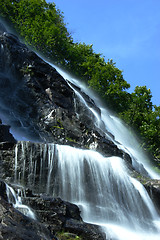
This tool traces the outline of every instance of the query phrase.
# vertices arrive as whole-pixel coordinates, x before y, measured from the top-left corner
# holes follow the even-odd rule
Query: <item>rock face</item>
[[[94,141],[96,132],[97,142],[104,138],[96,129],[92,130],[93,125],[86,109],[81,114],[81,109],[78,99],[75,107],[74,93],[65,80],[59,75],[57,71],[31,51],[12,34],[8,33],[1,23],[0,28],[0,86],[1,90],[0,95],[0,110],[2,121],[9,125],[0,123],[0,178],[8,182],[14,182],[15,168],[15,151],[16,141],[9,131],[11,125],[15,132],[16,139],[20,135],[29,140],[43,142],[52,142],[71,145],[86,148]],[[5,240],[12,239],[21,239],[25,240],[34,239],[57,239],[55,235],[57,231],[69,232],[78,235],[83,239],[101,240],[105,239],[105,235],[101,231],[99,227],[91,224],[84,223],[80,216],[80,211],[76,205],[64,201],[58,198],[52,198],[48,196],[36,196],[31,193],[31,190],[25,191],[26,196],[22,201],[33,208],[39,221],[33,220],[25,216],[8,203],[8,199],[6,193],[6,185],[2,180],[0,183],[0,212],[1,218],[0,237]],[[111,147],[108,147],[107,154],[111,154],[111,148],[118,154],[124,154],[120,151],[110,141]],[[87,101],[94,106],[94,103],[88,97]],[[78,118],[75,109],[80,112]],[[39,159],[38,152],[34,159]],[[103,140],[104,146],[109,144]],[[29,144],[34,145],[34,143]]]
[[[97,239],[101,240],[105,239],[105,234],[102,234],[100,229],[98,226],[90,224],[85,223],[80,216],[80,212],[78,207],[75,205],[65,201],[59,198],[54,198],[41,195],[43,196],[39,197],[41,196],[35,196],[29,197],[29,196],[24,199],[24,203],[26,203],[32,207],[36,213],[37,216],[40,221],[41,222],[50,230],[52,234],[58,231],[58,232],[63,231],[68,232],[72,232],[82,237],[80,238],[91,240]]]
[[[1,31],[0,40],[1,45],[0,52],[0,86],[1,90],[0,97],[0,110],[3,120],[13,128],[15,131],[18,139],[20,134],[24,138],[19,140],[27,139],[33,141],[48,142],[52,142],[60,144],[66,144],[81,148],[93,148],[107,156],[113,155],[122,157],[125,154],[113,144],[111,140],[107,139],[103,132],[98,128],[95,127],[94,122],[95,117],[81,101],[77,97],[72,89],[55,69],[45,62],[32,51],[30,50],[13,35],[6,32]],[[88,106],[92,107],[95,111],[99,112],[99,110],[91,99],[79,89],[75,85],[74,88],[82,94]]]
[[[73,204],[63,201],[59,198],[55,199],[50,197],[44,196],[34,196],[30,191],[26,191],[26,196],[23,202],[32,206],[37,217],[37,220],[34,220],[25,216],[20,212],[15,209],[12,205],[7,202],[6,190],[6,186],[4,182],[0,180],[0,223],[1,221],[0,229],[0,233],[1,239],[8,240],[16,239],[23,240],[29,240],[33,239],[38,240],[55,240],[59,239],[55,236],[57,231],[69,232],[74,233],[82,239],[95,240],[105,240],[105,235],[101,233],[101,231],[99,227],[95,225],[84,223],[81,218],[79,210],[77,206]]]
[[[3,143],[9,142],[10,143],[16,143],[16,141],[12,134],[10,132],[10,126],[2,124],[1,122],[0,124],[0,142]]]
[[[50,166],[47,160],[42,163],[41,159],[48,159],[45,149],[48,142],[56,144],[68,145],[79,148],[96,150],[106,156],[118,156],[123,157],[132,173],[133,169],[130,156],[118,148],[113,142],[114,137],[110,133],[108,139],[103,131],[94,125],[95,116],[80,100],[73,90],[72,87],[83,96],[88,106],[98,113],[100,111],[92,100],[76,86],[67,83],[56,70],[23,44],[19,40],[16,36],[7,32],[1,23],[0,25],[0,112],[2,120],[0,123],[0,178],[4,180],[0,182],[0,218],[1,222],[0,231],[0,239],[8,240],[15,239],[23,240],[36,239],[49,239],[56,240],[56,232],[59,231],[69,232],[77,235],[86,240],[102,240],[106,238],[99,227],[95,225],[85,223],[81,218],[79,208],[75,205],[58,198],[54,198],[47,195],[39,194],[46,185],[49,173]],[[27,204],[35,211],[38,221],[32,220],[13,208],[12,204],[8,204],[5,181],[9,183],[16,181],[21,180],[30,188],[24,190],[23,203]],[[146,184],[146,188],[150,194],[152,188],[152,195],[159,207],[159,193],[153,185]],[[18,143],[9,132],[9,124],[14,131],[14,135],[17,140],[30,140],[31,142],[24,141]],[[45,184],[40,186],[39,175],[45,179]],[[34,189],[36,193],[32,193],[33,182],[34,184]],[[17,186],[13,186],[16,192]]]
[[[46,240],[55,239],[54,236],[44,225],[25,216],[14,208],[13,205],[8,203],[8,198],[6,192],[6,184],[2,181],[0,179],[0,232],[0,238],[6,240],[11,240],[15,239],[24,240],[26,239],[29,240],[33,239],[38,240],[42,240],[42,239]]]
[[[52,235],[48,229],[43,225],[40,223],[30,219],[19,212],[11,205],[5,201],[4,201],[2,197],[0,197],[0,223],[1,221],[0,228],[0,235],[1,239],[8,240],[13,240],[17,239],[22,240],[29,240],[33,239],[38,240],[48,240],[55,239],[53,233]]]
[[[158,212],[160,215],[160,180],[154,180],[148,179],[144,184],[144,186],[146,189],[152,200],[153,201]]]

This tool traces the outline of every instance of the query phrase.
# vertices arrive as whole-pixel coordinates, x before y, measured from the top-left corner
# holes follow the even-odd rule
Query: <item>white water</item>
[[[33,148],[27,143],[22,142],[17,145],[15,152],[15,178],[18,183],[26,182],[31,189],[53,195],[55,197],[60,197],[76,204],[80,207],[84,221],[94,223],[100,225],[106,233],[107,238],[122,240],[158,240],[160,235],[160,220],[151,200],[146,191],[140,183],[128,175],[128,170],[123,159],[116,157],[105,158],[100,154],[94,151],[77,149],[67,146],[63,146],[51,144],[38,144]],[[145,168],[150,171],[152,177],[156,176],[147,165],[146,156],[139,150],[137,142],[118,118],[109,113],[100,103],[96,97],[75,79],[58,69],[57,69],[63,77],[82,89],[87,94],[92,98],[101,110],[101,115],[94,109],[88,106],[82,95],[71,85],[76,94],[82,102],[92,113],[96,119],[95,124],[98,127],[121,149],[129,153],[132,158],[133,165],[137,170],[141,171],[141,164],[145,165]],[[38,163],[34,156],[37,151],[40,155],[40,162]],[[30,170],[26,178],[25,168]],[[19,162],[19,158],[23,159],[20,167]],[[108,132],[114,135],[115,139],[112,138]],[[27,166],[27,159],[29,159],[29,166]],[[36,166],[40,165],[40,169]]]
[[[129,176],[123,159],[116,157],[105,158],[100,154],[94,151],[76,149],[68,146],[63,146],[51,144],[40,145],[36,148],[29,148],[27,143],[20,143],[16,146],[15,153],[15,182],[20,183],[26,182],[28,186],[36,191],[38,187],[43,191],[56,197],[57,196],[74,203],[78,204],[81,210],[84,221],[100,224],[107,235],[107,238],[111,238],[121,240],[156,240],[160,239],[160,221],[152,202],[142,185],[134,179]],[[147,163],[146,157],[140,150],[137,142],[120,120],[114,116],[102,106],[99,100],[84,86],[78,81],[56,67],[57,71],[67,80],[79,87],[94,100],[101,111],[101,115],[94,109],[88,106],[82,95],[70,84],[73,89],[82,102],[92,113],[96,119],[95,124],[98,127],[119,147],[131,155],[133,165],[137,170],[141,171],[141,164],[143,164],[153,178],[158,176],[151,171]],[[12,199],[14,206],[30,215],[30,209],[22,204],[20,196],[16,195],[12,188],[8,187],[7,193],[9,199]],[[40,152],[40,164],[34,157],[35,150]],[[110,132],[115,138],[113,139],[108,132]],[[28,169],[28,176],[26,176],[26,169]],[[29,158],[29,166],[26,165]]]
[[[21,212],[25,215],[35,220],[36,220],[36,217],[34,213],[27,205],[23,204],[22,203],[21,194],[22,196],[22,189],[20,188],[17,189],[17,194],[12,187],[7,184],[6,185],[6,193],[8,198],[8,202],[13,204],[14,208],[15,208]]]
[[[49,144],[37,144],[33,147],[29,142],[19,142],[16,149],[17,156],[24,161],[28,170],[27,175],[32,177],[25,180],[23,174],[23,163],[21,166],[19,160],[15,159],[17,165],[16,174],[19,178],[19,183],[26,181],[27,186],[36,191],[44,192],[53,196],[58,197],[76,204],[80,207],[82,216],[84,221],[100,225],[106,233],[108,238],[110,237],[114,239],[123,240],[129,240],[133,239],[142,240],[144,239],[157,240],[160,233],[160,220],[158,215],[148,194],[142,185],[136,180],[130,177],[126,166],[124,160],[118,157],[110,157],[106,158],[97,152],[90,150],[77,149],[69,146]],[[39,163],[34,157],[38,151],[40,155]],[[27,163],[27,159],[30,159],[29,166],[32,165],[32,168],[28,167]],[[37,185],[39,185],[40,189],[37,189]],[[38,164],[41,166],[39,170]]]
[[[107,132],[111,133],[114,136],[115,140],[111,139],[118,147],[126,152],[131,156],[132,160],[132,164],[135,169],[141,173],[143,173],[143,167],[145,168],[151,177],[155,179],[159,179],[160,175],[153,170],[152,171],[151,165],[148,158],[140,147],[140,145],[136,138],[131,131],[132,130],[128,130],[124,123],[118,118],[111,113],[106,107],[104,108],[101,102],[91,90],[81,82],[65,72],[58,67],[54,65],[52,65],[63,77],[63,78],[72,83],[79,88],[84,92],[92,99],[93,99],[96,104],[96,106],[100,109],[101,113],[101,114],[97,113],[95,110],[88,106],[84,99],[81,95],[73,86],[69,84],[79,98],[91,112],[92,112],[96,119],[95,125],[105,132],[105,133],[108,138],[112,138],[108,134]]]

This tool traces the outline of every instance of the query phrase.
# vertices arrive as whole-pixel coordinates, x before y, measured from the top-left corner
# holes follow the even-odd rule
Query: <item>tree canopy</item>
[[[112,59],[107,61],[104,58],[101,53],[95,53],[92,45],[87,45],[83,43],[74,42],[74,41],[65,24],[63,14],[58,8],[57,10],[55,3],[48,3],[44,0],[4,0],[0,2],[0,14],[2,18],[14,28],[14,29],[25,42],[35,50],[40,52],[51,61],[62,66],[75,75],[82,78],[87,84],[99,94],[106,103],[109,108],[114,110],[128,124],[140,132],[142,140],[142,146],[148,149],[160,163],[160,150],[159,145],[160,139],[160,107],[153,106],[151,98],[152,98],[151,90],[144,86],[137,86],[132,94],[127,91],[131,85],[124,80],[122,71],[118,69]]]

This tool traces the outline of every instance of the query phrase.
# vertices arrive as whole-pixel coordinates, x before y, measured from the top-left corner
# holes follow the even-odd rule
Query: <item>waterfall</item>
[[[60,197],[65,200],[77,204],[80,208],[84,221],[100,225],[106,233],[107,238],[119,240],[158,240],[160,232],[160,219],[147,192],[139,182],[129,176],[129,170],[125,164],[125,161],[119,157],[105,157],[93,150],[84,150],[63,145],[53,144],[48,144],[25,142],[18,142],[15,149],[15,168],[14,181],[18,184],[23,184],[28,187],[34,192],[51,195],[54,197]],[[132,164],[135,169],[143,174],[143,164],[152,177],[158,177],[155,173],[151,171],[144,159],[146,158],[138,147],[137,141],[128,131],[121,121],[102,106],[98,98],[94,95],[75,79],[56,67],[57,70],[66,80],[75,93],[77,97],[81,102],[91,113],[95,120],[94,125],[99,128],[107,138],[114,142],[118,147],[130,155],[132,159]],[[92,108],[85,100],[77,87],[79,87],[94,100],[100,111]]]
[[[24,195],[23,190],[21,187],[17,188],[17,194],[12,187],[7,184],[6,185],[6,192],[8,200],[8,202],[13,204],[14,208],[15,208],[25,215],[35,220],[36,220],[36,217],[33,211],[26,205],[22,204],[22,201],[21,196]]]
[[[35,144],[28,142],[19,142],[16,147],[15,165],[16,169],[15,174],[20,177],[16,180],[19,184],[23,183],[36,192],[46,193],[55,197],[58,197],[76,204],[80,207],[82,216],[84,221],[100,225],[106,231],[107,237],[112,237],[119,240],[124,239],[128,240],[133,239],[147,239],[158,240],[158,235],[160,234],[160,230],[157,226],[160,222],[158,215],[147,192],[139,182],[129,176],[129,171],[126,166],[124,160],[119,157],[104,157],[99,153],[95,151],[78,149],[66,145],[50,144]],[[24,162],[27,169],[23,175],[23,170]]]
[[[99,98],[83,83],[78,80],[58,67],[48,62],[48,63],[56,69],[63,77],[68,83],[80,100],[93,114],[96,120],[95,125],[99,128],[105,133],[106,137],[110,139],[116,144],[119,149],[121,149],[130,155],[132,159],[132,164],[135,169],[142,174],[144,173],[145,174],[144,168],[146,169],[149,174],[151,178],[158,179],[160,178],[160,175],[153,170],[148,158],[141,148],[140,149],[140,144],[137,139],[133,133],[133,132],[129,131],[123,122],[106,108],[106,106],[104,107]],[[96,105],[100,110],[100,114],[95,111],[95,110],[88,106],[85,100],[81,94],[73,85],[74,85],[79,88],[92,99],[96,104]],[[111,136],[108,132],[112,134],[113,135],[115,139],[111,138]]]
[[[96,151],[99,143],[90,138],[97,136],[98,139],[106,140],[104,147],[111,146],[111,140],[117,151],[122,150],[131,156],[133,168],[138,172],[146,175],[147,171],[152,178],[160,178],[150,168],[147,158],[139,148],[139,144],[133,135],[128,131],[123,122],[106,109],[97,97],[85,86],[82,83],[59,68],[49,63],[49,64],[55,68],[66,81],[66,82],[53,70],[41,60],[32,52],[19,43],[17,39],[10,35],[8,43],[6,39],[0,46],[0,86],[1,90],[0,99],[0,117],[3,123],[10,125],[12,133],[17,140],[25,140],[17,142],[15,149],[14,159],[10,159],[12,153],[12,146],[3,151],[1,165],[6,173],[6,179],[14,183],[14,189],[6,184],[6,192],[9,202],[18,210],[30,217],[36,219],[35,215],[30,208],[22,203],[23,197],[26,197],[22,186],[27,187],[34,193],[45,195],[62,198],[62,199],[78,205],[80,209],[83,220],[87,222],[99,225],[106,234],[106,239],[119,240],[160,240],[160,218],[145,188],[135,179],[131,177],[130,170],[124,159],[114,156],[106,157]],[[65,144],[69,142],[70,135],[65,135],[65,130],[67,129],[66,133],[72,133],[72,125],[76,120],[83,128],[75,128],[75,137],[81,132],[89,135],[90,139],[78,138],[81,140],[72,145],[90,148],[85,150],[66,145],[62,145],[51,143],[42,143],[47,139],[53,139],[45,137],[51,130],[50,126],[57,130],[52,132],[56,142]],[[48,121],[61,115],[62,112],[64,119],[68,118],[63,129],[64,135],[61,135],[61,126],[54,126],[54,121]],[[85,119],[81,122],[81,106],[86,114]],[[69,108],[62,104],[69,98]],[[68,111],[71,116],[73,121],[72,122],[64,110]],[[69,131],[67,128],[67,124],[71,124]],[[75,99],[71,99],[74,91]],[[13,44],[13,51],[9,51]],[[73,116],[69,111],[73,109]],[[111,154],[112,149],[106,153]],[[47,71],[53,72],[47,75]],[[122,151],[118,154],[122,157]],[[33,76],[29,70],[33,71]],[[40,135],[44,133],[44,138]],[[58,92],[59,89],[63,91]]]

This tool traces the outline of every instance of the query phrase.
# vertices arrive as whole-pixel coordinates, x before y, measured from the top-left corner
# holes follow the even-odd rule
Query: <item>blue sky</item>
[[[64,13],[64,21],[69,24],[66,25],[74,40],[78,42],[84,42],[87,44],[93,44],[93,48],[96,53],[102,53],[105,57],[106,60],[112,58],[118,68],[122,70],[124,78],[131,86],[130,92],[132,92],[136,86],[146,86],[151,89],[153,97],[152,100],[153,104],[160,105],[160,0],[101,0],[97,1],[93,0],[55,0],[46,2],[54,2],[59,9]]]

